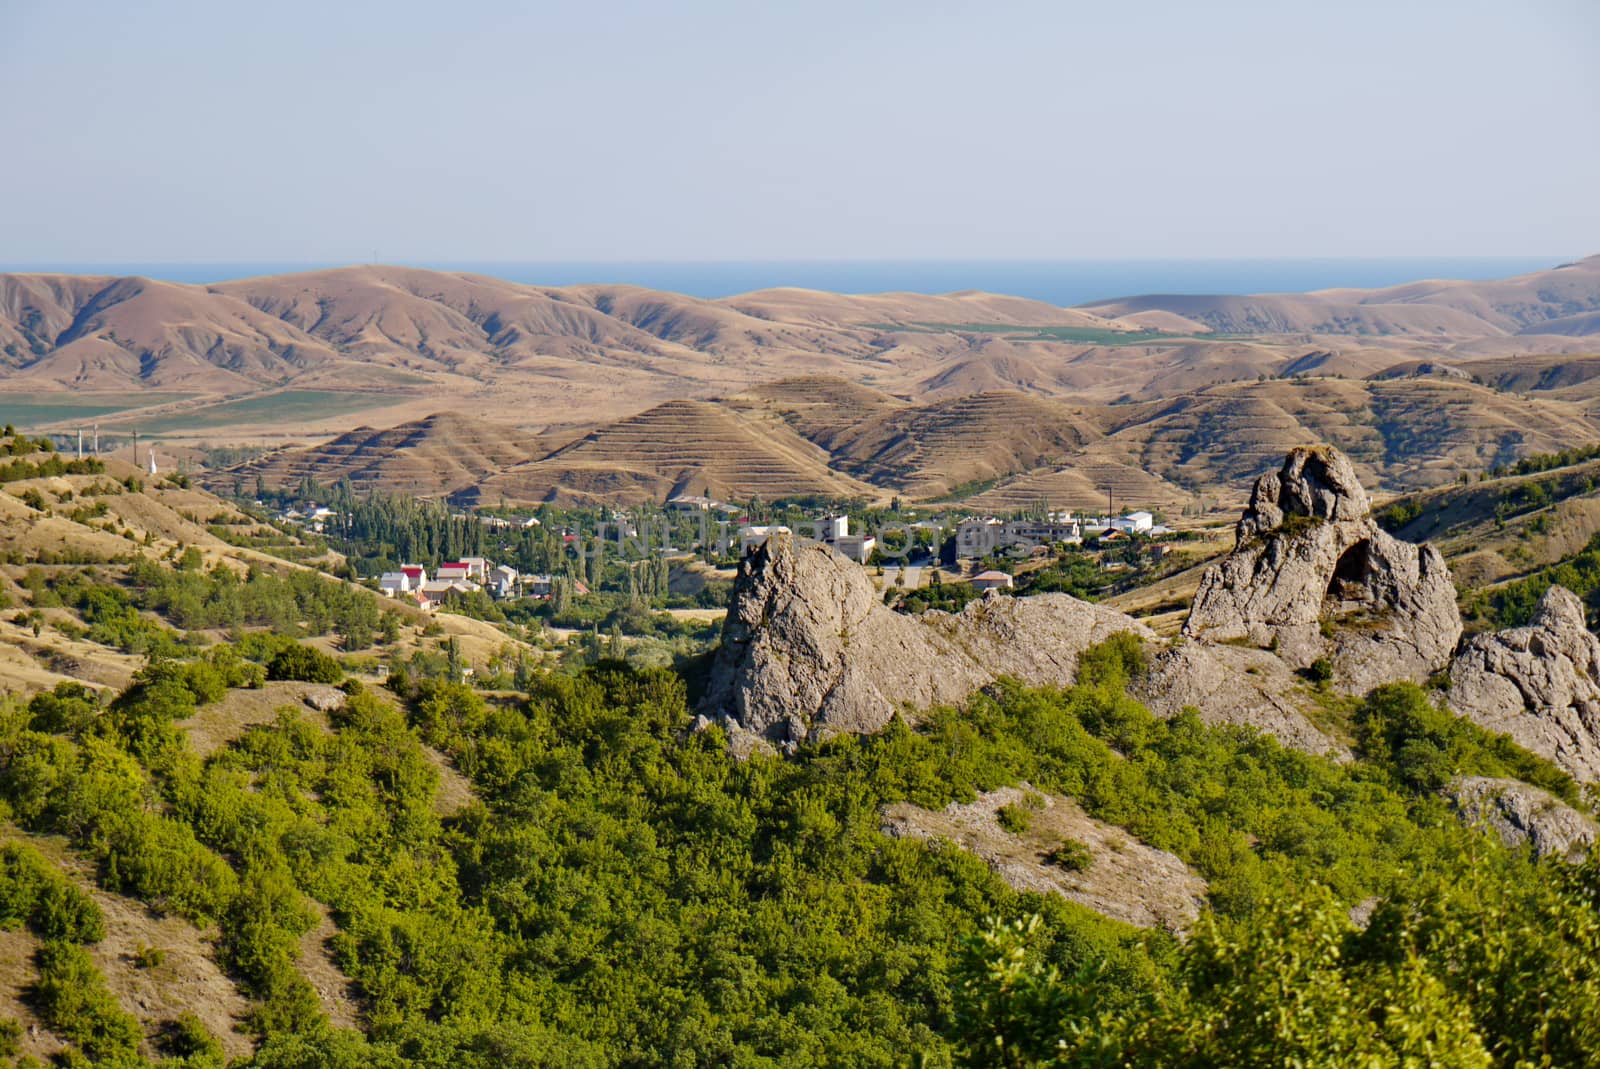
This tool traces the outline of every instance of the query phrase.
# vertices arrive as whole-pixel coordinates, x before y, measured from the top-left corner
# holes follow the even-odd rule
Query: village
[[[627,509],[610,509],[587,530],[580,524],[551,524],[548,533],[575,554],[623,560],[655,559],[729,580],[738,561],[777,535],[822,544],[873,573],[882,586],[909,589],[944,580],[967,582],[977,591],[1013,588],[1016,571],[1053,552],[1073,550],[1106,551],[1138,541],[1158,560],[1167,548],[1163,540],[1175,533],[1145,509],[1099,515],[1041,508],[1021,517],[957,514],[880,525],[871,530],[845,512],[825,512],[783,522],[750,523],[753,509],[694,494],[674,497],[649,518]],[[494,600],[549,599],[563,583],[567,594],[582,597],[592,592],[581,576],[526,572],[481,554],[427,564],[407,562],[377,574],[374,586],[387,597],[409,600],[430,613],[463,595],[484,595]],[[307,503],[278,512],[277,520],[319,534],[331,531],[339,513],[327,506]],[[502,531],[536,529],[544,523],[537,517],[457,512],[450,518]],[[1127,568],[1127,564],[1106,556],[1101,565],[1108,570]]]

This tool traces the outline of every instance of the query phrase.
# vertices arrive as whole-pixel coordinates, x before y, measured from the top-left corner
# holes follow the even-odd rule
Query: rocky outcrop
[[[779,534],[745,557],[741,564],[719,649],[715,653],[701,712],[732,729],[784,746],[843,732],[872,732],[882,729],[899,710],[913,716],[931,706],[958,703],[1001,675],[1032,684],[1071,684],[1081,651],[1117,632],[1129,631],[1151,640],[1154,634],[1131,617],[1059,594],[1022,599],[992,596],[969,604],[960,614],[932,612],[914,618],[884,607],[865,570],[818,543],[798,545],[788,536]]]
[[[1543,790],[1515,780],[1486,777],[1462,777],[1452,784],[1449,794],[1463,820],[1473,824],[1481,824],[1494,833],[1508,846],[1515,848],[1527,844],[1539,857],[1552,856],[1580,862],[1593,845],[1600,830],[1594,821]]]
[[[1312,700],[1305,682],[1276,656],[1263,650],[1195,642],[1180,642],[1156,653],[1145,676],[1132,685],[1132,694],[1160,717],[1171,717],[1187,707],[1194,707],[1206,722],[1247,726],[1274,737],[1287,746],[1311,753],[1345,756],[1349,751],[1315,726],[1301,706]]]
[[[1363,693],[1377,684],[1406,679],[1420,682],[1448,664],[1462,631],[1453,583],[1441,555],[1431,546],[1403,542],[1381,530],[1369,515],[1370,503],[1348,458],[1329,447],[1291,450],[1280,471],[1259,478],[1238,528],[1236,549],[1204,575],[1184,630],[1185,637],[1210,642],[1236,642],[1273,650],[1291,667],[1303,669],[1322,657],[1332,661],[1334,685],[1350,693]]]
[[[1528,626],[1472,636],[1450,666],[1450,707],[1489,730],[1504,733],[1526,749],[1548,759],[1581,781],[1600,782],[1600,640],[1587,630],[1583,605],[1576,596],[1561,586],[1553,586],[1543,595]]]
[[[1207,891],[1206,883],[1176,856],[1147,845],[1120,828],[1092,819],[1072,799],[1031,791],[1026,784],[984,793],[968,804],[953,803],[936,812],[902,802],[885,809],[883,828],[891,836],[948,841],[978,856],[1015,890],[1061,895],[1111,918],[1135,925],[1185,931],[1196,921]],[[999,823],[998,812],[1007,807],[1022,815],[1025,828],[1010,832]],[[1076,857],[1068,865],[1057,861],[1059,848],[1069,843],[1076,847]]]

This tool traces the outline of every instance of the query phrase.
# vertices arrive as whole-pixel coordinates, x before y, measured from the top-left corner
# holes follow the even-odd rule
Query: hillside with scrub
[[[764,745],[717,706],[743,625],[799,678],[798,627],[822,627],[814,581],[864,583],[867,569],[834,556],[790,573],[778,548],[741,561],[720,648],[664,645],[675,573],[628,563],[566,565],[600,588],[593,607],[459,604],[429,615],[353,581],[389,551],[471,553],[491,535],[424,502],[343,498],[342,535],[284,530],[252,509],[113,462],[65,460],[34,439],[9,436],[3,511],[6,648],[29,664],[0,705],[0,1057],[19,1065],[327,1067],[802,1065],[1184,1066],[1310,1064],[1581,1065],[1600,1058],[1600,929],[1592,779],[1456,709],[1474,679],[1399,681],[1353,691],[1347,674],[1390,647],[1338,644],[1296,673],[1282,666],[1308,636],[1286,629],[1271,650],[1197,636],[1167,643],[1133,620],[1092,642],[1044,650],[1045,629],[1013,639],[1018,666],[1055,664],[1051,678],[1006,677],[889,715],[876,730],[820,730]],[[1314,753],[1269,730],[1162,697],[1174,658],[1244,658],[1330,743]],[[1003,622],[1091,610],[1109,627],[1119,616],[1046,586],[908,616],[870,597],[885,633],[973,643]],[[1359,535],[1398,561],[1408,551],[1341,511],[1317,523],[1293,516],[1251,541]],[[539,526],[492,536],[512,558],[550,569],[569,548]],[[547,638],[587,613],[596,639],[556,651]],[[1329,618],[1373,643],[1373,605]],[[1299,458],[1349,493],[1358,491],[1336,458]],[[834,640],[856,664],[878,639],[863,628]],[[1341,597],[1359,601],[1362,576],[1345,569]],[[603,618],[628,635],[600,642]]]

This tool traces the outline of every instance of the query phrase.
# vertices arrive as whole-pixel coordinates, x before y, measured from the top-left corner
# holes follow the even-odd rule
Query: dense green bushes
[[[1123,1006],[1106,1006],[1095,967],[1064,974],[1034,948],[1039,923],[996,924],[968,945],[958,1008],[964,1061],[979,1066],[1154,1067],[1270,1069],[1286,1065],[1372,1067],[1588,1066],[1600,1060],[1600,904],[1600,864],[1593,857],[1580,868],[1549,860],[1531,874],[1504,858],[1469,850],[1447,871],[1426,874],[1377,908],[1364,928],[1353,923],[1345,906],[1317,884],[1267,903],[1246,921],[1206,919],[1179,955],[1176,969],[1140,998]]]
[[[1458,776],[1477,775],[1515,778],[1546,789],[1574,806],[1583,804],[1576,781],[1548,761],[1529,753],[1505,736],[1495,734],[1430,702],[1420,688],[1407,684],[1393,684],[1375,689],[1357,708],[1355,721],[1357,750],[1366,761],[1389,772],[1397,784],[1417,792],[1441,792]]]
[[[35,988],[41,1016],[51,1029],[80,1048],[94,1065],[140,1065],[138,1050],[143,1034],[137,1020],[124,1012],[105,986],[103,978],[87,954],[78,947],[62,942],[49,942],[37,954],[38,979]]]
[[[21,844],[9,843],[0,846],[0,929],[24,925],[42,939],[87,943],[99,942],[105,935],[103,916],[92,899],[63,876],[32,848]]]
[[[344,673],[338,662],[328,655],[312,647],[296,644],[284,648],[274,655],[266,666],[267,678],[275,680],[289,680],[318,683],[338,683],[343,679]]]
[[[0,791],[23,828],[62,833],[99,865],[106,884],[220,929],[221,960],[251,998],[257,1069],[322,1066],[897,1065],[918,1057],[926,1064],[1222,1065],[1391,1064],[1432,1044],[1442,1063],[1510,1065],[1547,1047],[1575,1065],[1599,1051],[1580,1015],[1600,1012],[1592,991],[1593,932],[1568,883],[1462,825],[1436,790],[1451,774],[1517,774],[1572,795],[1546,765],[1429,705],[1417,688],[1380,689],[1356,711],[1357,759],[1344,765],[1187,715],[1159,721],[1124,692],[1145,667],[1142,644],[1120,635],[1083,655],[1078,686],[1055,690],[999,684],[961,710],[932,710],[924,724],[807,746],[791,758],[730,759],[718,728],[695,732],[681,677],[606,661],[579,673],[532,678],[525,700],[488,699],[460,683],[397,672],[404,712],[356,684],[324,728],[288,709],[202,762],[173,723],[250,674],[242,657],[154,665],[109,705],[67,686],[0,717]],[[902,800],[933,808],[1020,781],[1076,797],[1088,811],[1182,857],[1209,881],[1214,916],[1185,945],[1164,932],[1137,932],[1058,898],[1015,892],[974,856],[948,845],[887,837],[882,807]],[[330,950],[359,989],[366,1037],[332,1027],[296,964],[301,943],[327,913],[336,924]],[[444,817],[438,769],[424,742],[446,752],[474,794]],[[52,968],[91,1018],[93,987],[64,955]],[[1375,895],[1387,899],[1365,935],[1344,920],[1347,907]],[[1037,924],[988,929],[982,918],[1035,916]],[[1095,864],[1080,848],[1055,862],[1075,869]]]
[[[1484,620],[1496,629],[1525,625],[1530,620],[1540,599],[1552,585],[1564,586],[1584,602],[1588,619],[1591,625],[1600,617],[1600,535],[1595,535],[1581,552],[1524,578],[1506,583],[1489,592],[1473,596],[1466,605],[1468,614]]]

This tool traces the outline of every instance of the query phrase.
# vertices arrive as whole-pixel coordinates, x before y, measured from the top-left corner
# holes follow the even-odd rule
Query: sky
[[[1600,252],[1600,7],[1594,0],[1083,1],[1061,0],[549,3],[275,0],[271,3],[0,0],[0,259],[10,262],[356,261],[1185,258],[1583,255]]]

